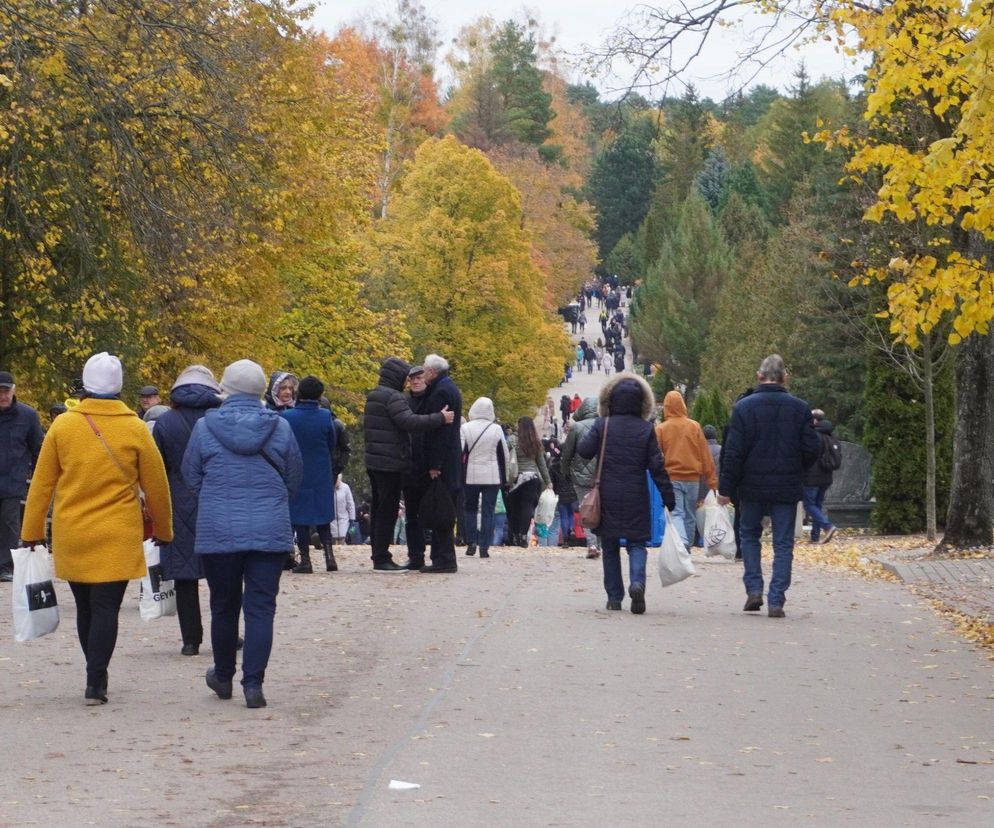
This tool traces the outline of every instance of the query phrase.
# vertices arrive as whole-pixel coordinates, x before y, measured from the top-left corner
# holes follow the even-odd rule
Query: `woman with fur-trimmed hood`
[[[624,592],[620,555],[620,538],[625,538],[629,557],[629,592],[632,612],[639,615],[645,611],[645,600],[647,544],[651,536],[649,493],[646,471],[650,473],[668,510],[675,508],[674,492],[666,471],[651,420],[655,399],[649,384],[642,378],[630,372],[620,372],[610,379],[600,390],[597,420],[580,441],[577,451],[581,457],[594,458],[599,455],[602,439],[605,444],[600,490],[601,522],[593,531],[601,538],[605,588],[608,596],[607,610],[620,610]]]

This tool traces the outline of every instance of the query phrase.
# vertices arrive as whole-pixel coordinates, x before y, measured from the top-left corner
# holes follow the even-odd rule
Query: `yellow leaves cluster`
[[[871,129],[858,138],[849,132],[819,135],[822,140],[835,141],[854,150],[848,169],[859,176],[878,172],[882,179],[875,202],[865,213],[866,220],[881,221],[888,215],[903,223],[919,223],[935,229],[935,255],[909,250],[892,268],[867,271],[869,278],[897,278],[888,293],[892,333],[912,345],[946,313],[954,319],[950,340],[954,345],[973,332],[986,333],[994,312],[994,275],[985,249],[994,239],[994,165],[994,19],[985,0],[901,0],[875,5],[847,0],[820,5],[839,26],[851,28],[858,38],[859,50],[874,55],[867,72],[868,95],[865,116]]]

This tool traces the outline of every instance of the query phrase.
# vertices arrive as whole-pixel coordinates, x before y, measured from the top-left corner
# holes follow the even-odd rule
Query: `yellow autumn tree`
[[[531,259],[529,235],[522,228],[521,197],[510,182],[498,172],[482,152],[465,147],[452,136],[423,143],[401,181],[390,217],[379,225],[373,244],[380,252],[372,279],[380,281],[382,294],[405,314],[417,354],[435,351],[451,360],[454,375],[467,401],[483,394],[492,398],[504,419],[532,411],[560,379],[569,346],[561,326],[546,307],[544,277]]]

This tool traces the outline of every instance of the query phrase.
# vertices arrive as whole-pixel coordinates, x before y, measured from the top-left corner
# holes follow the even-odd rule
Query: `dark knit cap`
[[[305,376],[300,382],[298,392],[298,398],[301,400],[319,400],[324,392],[324,384],[317,378],[313,376]]]

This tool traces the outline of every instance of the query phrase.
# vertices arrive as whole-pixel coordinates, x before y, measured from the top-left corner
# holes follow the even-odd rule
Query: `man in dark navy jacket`
[[[764,359],[757,373],[759,383],[754,393],[734,405],[723,453],[719,487],[719,503],[726,505],[734,492],[737,496],[741,527],[741,543],[747,599],[744,611],[758,611],[763,605],[763,578],[761,562],[762,517],[767,514],[771,518],[774,556],[772,575],[767,596],[769,617],[784,617],[785,594],[790,585],[797,504],[802,500],[804,471],[817,460],[821,442],[814,429],[808,404],[788,393],[784,386],[787,373],[782,358],[775,354]]]
[[[16,399],[16,388],[13,377],[8,371],[0,371],[0,583],[13,581],[13,565],[11,549],[17,548],[21,529],[21,501],[27,492],[29,479],[39,455],[44,436],[36,410]]]
[[[458,504],[462,475],[460,430],[461,426],[462,400],[460,391],[449,375],[449,362],[437,354],[429,354],[424,360],[424,376],[427,383],[427,390],[419,411],[424,414],[431,414],[448,409],[454,413],[454,421],[438,429],[424,434],[424,462],[431,480],[440,479],[449,491],[454,504]],[[448,573],[457,571],[454,532],[454,525],[447,527],[433,527],[430,552],[431,564],[420,569],[424,573]]]

